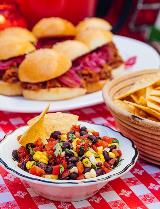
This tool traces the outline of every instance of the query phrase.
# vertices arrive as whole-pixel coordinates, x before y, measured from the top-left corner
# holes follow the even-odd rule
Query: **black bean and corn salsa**
[[[101,137],[98,132],[92,130],[88,130],[85,126],[73,125],[69,132],[66,134],[62,133],[59,131],[54,131],[47,140],[47,144],[43,144],[43,142],[39,139],[33,143],[29,143],[25,146],[21,146],[18,150],[14,150],[12,154],[14,160],[18,162],[18,166],[25,171],[37,176],[41,176],[41,177],[59,180],[77,180],[93,178],[98,176],[103,175],[109,172],[117,166],[120,160],[122,154],[119,148],[119,142],[117,139],[106,136]]]

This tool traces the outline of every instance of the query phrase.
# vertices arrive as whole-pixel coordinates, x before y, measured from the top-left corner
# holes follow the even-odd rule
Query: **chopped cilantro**
[[[115,139],[111,142],[114,143],[118,143],[119,145],[119,141],[116,139]]]
[[[64,169],[63,165],[60,165],[60,173],[61,175],[64,171]]]
[[[62,151],[62,143],[58,143],[54,146],[55,152],[54,150],[54,154],[57,158],[58,155],[61,155]]]
[[[76,138],[74,134],[69,134],[69,139],[73,140],[72,141]]]

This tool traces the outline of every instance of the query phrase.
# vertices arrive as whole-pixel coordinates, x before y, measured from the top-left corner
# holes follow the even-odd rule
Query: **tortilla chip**
[[[46,143],[47,135],[46,130],[45,132],[44,121],[44,117],[47,112],[49,108],[49,105],[40,115],[39,117],[38,115],[38,119],[33,122],[35,123],[32,123],[32,124],[22,136],[20,137],[19,142],[22,146],[24,146],[28,143],[33,143],[38,139],[40,139],[44,142],[42,143]]]
[[[158,119],[159,121],[160,119],[160,112],[159,112],[155,110],[150,108],[151,107],[146,107],[141,105],[126,101],[126,103],[127,103],[136,107],[144,111],[150,115]]]
[[[55,131],[60,131],[64,133],[70,131],[71,127],[76,124],[78,120],[78,116],[73,114],[57,112],[58,113],[49,113],[45,115],[44,120],[44,126],[46,130],[47,134],[47,138],[49,138],[52,132]],[[39,118],[40,117],[36,117],[28,121],[28,125],[32,126]]]
[[[138,99],[137,95],[133,94],[130,95],[130,96],[134,102],[138,104]]]
[[[157,103],[160,103],[160,97],[156,96],[151,96],[150,95],[149,100]]]
[[[144,75],[139,78],[138,79],[134,84],[135,85],[132,85],[128,91],[122,94],[117,96],[115,99],[120,99],[125,98],[125,97],[138,91],[152,85],[160,80],[160,73],[154,73],[156,74],[148,75]]]
[[[133,114],[134,114],[135,108],[135,107],[129,104],[124,102],[125,101],[119,100],[115,100],[114,103],[119,107],[122,109],[123,109]]]

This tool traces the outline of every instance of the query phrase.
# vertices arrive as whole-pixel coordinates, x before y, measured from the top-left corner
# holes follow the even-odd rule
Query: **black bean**
[[[87,134],[87,132],[85,131],[80,131],[80,136],[83,136]]]
[[[54,131],[51,135],[50,137],[55,139],[59,139],[59,138],[61,134],[61,132],[59,131]]]
[[[13,160],[18,161],[19,157],[18,155],[18,151],[17,150],[13,150],[12,153]]]
[[[106,161],[108,162],[110,160],[109,153],[108,155],[107,151],[104,150],[103,153],[105,160]]]
[[[96,143],[98,141],[97,137],[96,137],[93,135],[89,135],[88,138],[92,143]]]
[[[71,144],[70,143],[66,141],[67,142],[63,142],[62,147],[63,149],[67,149],[65,148],[70,149],[71,148]]]
[[[73,180],[77,178],[78,176],[78,174],[73,172],[74,173],[71,173],[69,177],[71,178],[69,179],[73,179]]]
[[[102,165],[101,161],[100,163],[99,161],[96,165],[97,167],[101,167]]]
[[[69,132],[67,133],[69,134],[75,134],[75,131],[71,131]]]
[[[68,170],[69,169],[75,166],[75,164],[70,162],[67,166]]]
[[[91,168],[87,167],[85,168],[83,173],[85,173],[90,172]]]
[[[34,160],[32,155],[29,155],[29,161],[33,161]]]
[[[80,129],[80,131],[86,131],[88,129],[84,126],[83,125]]]
[[[103,170],[101,169],[97,169],[96,172],[97,177],[98,176],[103,175]]]
[[[68,162],[75,163],[79,160],[78,157],[73,157],[75,156],[71,157],[67,160],[70,161]]]
[[[66,149],[65,152],[65,156],[70,157],[74,156],[74,153],[70,150]]]
[[[52,166],[48,166],[50,165],[46,166],[45,172],[48,174],[52,174],[52,169],[53,171]]]
[[[26,166],[26,162],[22,162],[19,166],[20,168],[26,171],[27,170]]]
[[[112,150],[117,148],[116,145],[112,145],[108,147],[110,150],[111,152]]]
[[[27,146],[26,147],[27,151],[30,151],[30,148],[35,148],[35,144],[33,143],[29,143],[25,145]]]
[[[80,147],[80,149],[78,153],[80,157],[83,156],[85,151],[84,152],[84,147]]]
[[[46,170],[47,165],[45,163],[39,162],[38,161],[37,166],[44,170]]]

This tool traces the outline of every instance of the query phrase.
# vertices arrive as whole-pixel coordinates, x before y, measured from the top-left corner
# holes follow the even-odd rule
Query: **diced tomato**
[[[78,164],[76,165],[78,170],[78,174],[81,175],[83,173],[84,169],[83,163],[80,161],[76,163]]]
[[[116,160],[116,158],[114,158],[110,160],[109,163],[110,165],[114,165],[114,164]]]
[[[93,150],[96,152],[97,152],[97,148],[96,145],[92,145]]]
[[[120,158],[122,155],[122,151],[121,150],[117,150],[117,152],[119,155]]]
[[[36,146],[41,146],[43,144],[41,139],[38,139],[35,143]]]
[[[83,173],[82,175],[78,176],[77,179],[78,180],[86,179],[85,178]]]
[[[29,173],[37,176],[41,176],[45,174],[45,171],[37,166],[34,165],[34,167],[33,165],[29,171]]]
[[[98,147],[101,146],[103,146],[103,141],[102,140],[98,140],[95,145]]]
[[[102,140],[110,144],[111,142],[112,144],[112,138],[105,136],[101,138],[103,139]]]
[[[50,150],[54,150],[53,149],[57,142],[55,141],[49,141],[48,144],[45,145],[45,147],[46,151]]]
[[[70,175],[70,174],[69,170],[65,170],[62,174],[62,178],[64,178],[64,179]]]
[[[109,173],[110,171],[110,169],[105,167],[104,165],[100,168],[103,168],[101,169],[105,171],[105,173]]]
[[[62,164],[65,170],[67,167],[67,163],[65,159],[63,159],[62,162]]]
[[[75,133],[76,138],[80,138],[80,134],[77,130]]]
[[[28,155],[26,148],[23,146],[21,146],[18,150],[18,156],[21,158],[27,157],[25,156]]]
[[[97,137],[99,136],[99,132],[93,131],[92,134]]]
[[[108,168],[110,167],[110,164],[106,162],[104,162],[104,166]]]
[[[104,149],[105,148],[108,147],[108,143],[106,141],[102,141],[102,145]]]
[[[71,129],[71,130],[76,131],[80,131],[80,125],[73,125]]]
[[[55,165],[57,166],[53,166],[52,174],[55,175],[59,175],[60,173],[60,165]]]

